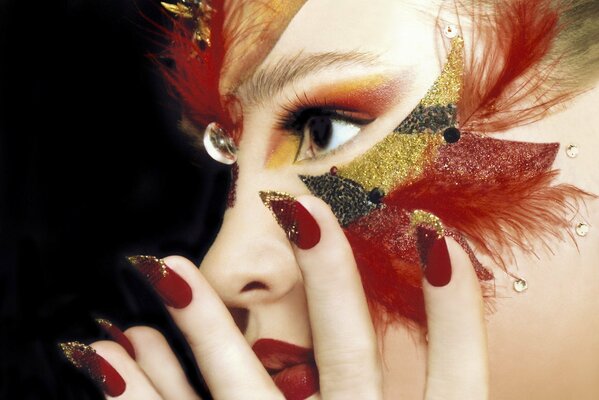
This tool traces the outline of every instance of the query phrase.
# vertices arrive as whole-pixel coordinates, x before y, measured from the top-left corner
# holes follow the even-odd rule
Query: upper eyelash
[[[296,95],[296,100],[288,104],[281,106],[282,111],[275,116],[275,128],[279,130],[291,131],[293,133],[297,133],[307,120],[314,115],[322,115],[327,114],[332,116],[336,116],[340,119],[361,125],[364,125],[373,121],[375,119],[367,119],[353,118],[338,112],[344,108],[330,103],[326,99],[318,100],[311,98],[304,92],[302,97]]]
[[[275,128],[282,130],[293,130],[296,123],[303,113],[311,109],[325,109],[331,106],[326,99],[319,101],[310,97],[303,91],[302,96],[295,94],[295,100],[281,106],[281,110],[275,117]]]

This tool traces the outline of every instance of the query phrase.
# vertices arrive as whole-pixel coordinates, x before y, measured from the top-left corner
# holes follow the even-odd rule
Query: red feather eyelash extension
[[[548,84],[549,79],[560,59],[547,60],[547,56],[560,30],[560,13],[564,11],[565,5],[556,5],[554,0],[513,0],[495,2],[490,12],[485,13],[481,10],[473,10],[471,14],[474,28],[469,54],[465,63],[463,92],[458,105],[459,118],[461,129],[466,132],[489,133],[500,132],[512,128],[534,122],[544,117],[551,108],[574,97],[576,93],[563,91]]]
[[[556,82],[554,75],[559,58],[547,59],[557,36],[561,32],[560,15],[567,6],[551,0],[513,0],[494,3],[490,13],[472,12],[475,28],[465,65],[461,98],[458,104],[458,121],[463,132],[484,134],[500,132],[540,120],[554,107],[575,97],[578,93],[551,86],[547,82]],[[506,264],[498,249],[507,250],[513,245],[532,251],[530,232],[538,232],[537,224],[543,224],[543,240],[551,236],[561,239],[568,224],[565,216],[569,212],[575,212],[585,199],[594,196],[568,184],[552,185],[559,172],[549,170],[557,153],[557,143],[554,149],[546,149],[545,154],[552,153],[543,173],[530,177],[498,181],[491,190],[474,195],[478,188],[469,184],[458,193],[450,194],[457,200],[451,212],[439,217],[451,219],[451,225],[465,234],[483,252],[504,268]],[[431,174],[411,188],[409,195],[421,202],[427,202],[440,193],[427,193],[434,179],[438,188],[444,177]],[[492,226],[483,226],[477,218],[483,216]]]

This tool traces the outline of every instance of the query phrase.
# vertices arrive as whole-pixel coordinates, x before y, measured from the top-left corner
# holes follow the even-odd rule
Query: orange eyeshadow
[[[393,100],[401,87],[401,80],[398,78],[391,78],[387,75],[377,74],[343,81],[322,87],[309,95],[319,100],[321,98],[334,105],[342,109],[366,112],[374,116],[383,113],[393,104]]]

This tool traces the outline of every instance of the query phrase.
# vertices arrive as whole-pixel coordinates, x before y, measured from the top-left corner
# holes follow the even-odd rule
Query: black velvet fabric
[[[89,380],[64,360],[55,343],[74,339],[87,343],[104,338],[92,320],[96,317],[108,318],[124,329],[139,324],[155,326],[165,334],[180,357],[193,384],[208,399],[199,374],[184,342],[150,287],[125,261],[125,255],[146,254],[161,256],[180,253],[198,264],[219,229],[230,172],[191,148],[188,140],[177,130],[178,108],[147,54],[159,50],[153,30],[141,13],[156,21],[164,21],[157,1],[90,0],[47,1],[0,0],[0,380],[0,399],[102,399],[102,395]]]

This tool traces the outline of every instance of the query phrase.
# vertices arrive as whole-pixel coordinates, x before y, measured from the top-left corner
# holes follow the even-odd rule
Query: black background
[[[155,294],[124,260],[124,256],[136,254],[168,255],[177,253],[199,262],[216,233],[224,207],[229,171],[193,149],[186,137],[177,130],[178,107],[147,54],[160,51],[154,30],[141,15],[166,23],[155,0],[80,0],[56,1],[0,0],[0,329],[0,399],[101,399],[99,390],[62,358],[55,343],[74,339],[88,343],[103,337],[92,318],[104,316],[124,328],[138,323],[159,327],[173,344],[196,387],[202,387],[193,363]]]

